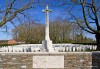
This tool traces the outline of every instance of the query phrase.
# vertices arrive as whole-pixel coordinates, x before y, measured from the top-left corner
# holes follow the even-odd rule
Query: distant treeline
[[[77,44],[88,45],[96,45],[96,43],[71,43],[73,44]]]
[[[56,20],[50,22],[50,38],[53,42],[54,43],[80,43],[78,44],[82,43],[84,44],[88,43],[86,44],[91,43],[89,44],[94,43],[95,43],[95,40],[91,39],[93,38],[88,38],[84,35],[87,33],[83,31],[77,24],[68,22],[67,20],[58,20],[60,19]],[[41,43],[42,41],[43,39],[44,41],[45,26],[44,24],[38,23],[34,21],[30,22],[26,22],[21,24],[12,30],[13,34],[13,38],[17,40],[24,41],[27,43]]]
[[[0,44],[0,48],[2,46],[12,46],[17,44]]]

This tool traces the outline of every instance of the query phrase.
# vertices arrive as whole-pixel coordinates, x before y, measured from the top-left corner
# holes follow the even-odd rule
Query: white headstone
[[[72,51],[72,47],[73,46],[69,47],[69,51]]]
[[[67,45],[66,50],[67,51],[69,51],[69,47]]]
[[[75,47],[71,47],[73,48],[73,51],[75,51]]]

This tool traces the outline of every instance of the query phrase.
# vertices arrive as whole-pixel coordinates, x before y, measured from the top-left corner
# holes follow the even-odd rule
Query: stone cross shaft
[[[48,5],[46,5],[46,10],[44,10],[42,11],[46,13],[46,17],[45,30],[45,40],[50,40],[49,33],[49,12],[50,12],[52,11],[48,9]]]

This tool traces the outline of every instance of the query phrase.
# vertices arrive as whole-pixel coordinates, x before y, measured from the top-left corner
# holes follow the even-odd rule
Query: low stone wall
[[[37,55],[38,57],[41,56],[45,56],[43,57],[47,56],[51,57],[54,56],[52,57],[56,56],[60,56],[62,57],[61,59],[64,57],[64,67],[62,68],[53,68],[56,69],[100,69],[100,52],[62,52],[58,53],[60,52],[52,53],[45,52],[39,53],[41,52],[37,53],[39,52],[34,53],[30,52],[32,53],[28,52],[20,53],[22,52],[14,53],[9,53],[11,52],[7,53],[7,52],[5,53],[1,52],[0,55],[0,69],[39,69],[37,68],[39,67],[35,68],[33,67],[35,66],[33,61],[34,60],[33,57],[34,59]],[[54,63],[61,60],[58,60],[60,59],[55,59],[53,61],[55,62],[52,62],[48,63],[51,64],[56,64]],[[46,69],[54,69],[51,67],[52,68],[48,67],[50,68],[45,68]],[[44,68],[38,68],[40,69],[44,69]],[[63,63],[63,60],[60,62]],[[40,62],[42,62],[41,60]],[[56,60],[56,61],[55,61],[54,61],[55,60]]]

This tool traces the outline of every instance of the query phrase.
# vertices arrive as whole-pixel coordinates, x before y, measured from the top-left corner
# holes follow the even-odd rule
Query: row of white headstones
[[[74,44],[53,44],[53,48],[55,52],[62,52],[75,51],[89,51],[96,50],[97,46],[95,45],[88,45]],[[28,44],[24,45],[20,45],[8,46],[2,46],[0,49],[1,52],[42,52],[42,44]]]

